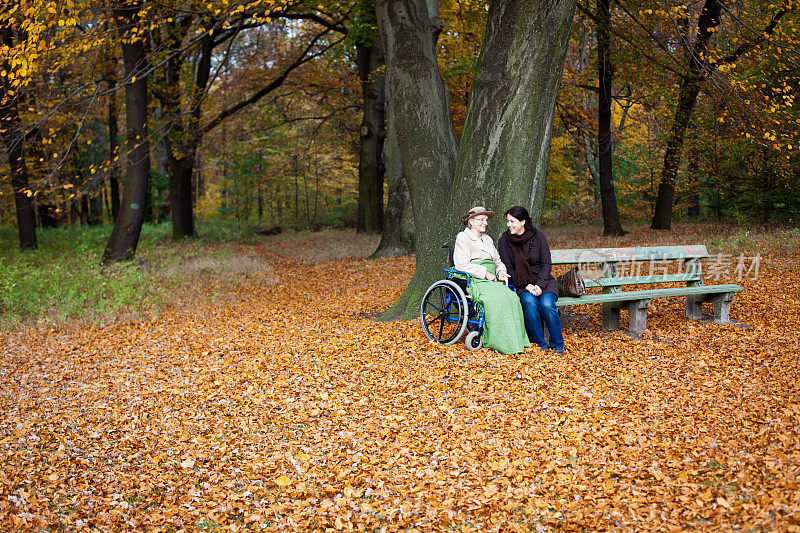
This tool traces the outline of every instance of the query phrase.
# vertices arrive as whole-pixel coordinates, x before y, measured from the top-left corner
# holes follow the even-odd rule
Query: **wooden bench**
[[[730,305],[736,292],[744,289],[737,284],[715,285],[703,285],[701,259],[709,257],[705,245],[677,246],[551,250],[552,265],[578,265],[584,273],[587,294],[580,297],[560,297],[555,305],[562,307],[602,302],[602,324],[605,331],[619,330],[620,310],[627,311],[629,319],[629,332],[633,335],[638,335],[646,329],[647,311],[651,298],[686,296],[686,317],[694,319],[702,319],[702,303],[711,302],[714,306],[714,324],[730,324],[729,313]],[[684,282],[686,286],[641,290],[622,290],[622,286]],[[595,271],[599,270],[600,276],[595,278],[587,276],[589,264],[593,266]],[[602,292],[596,293],[589,290],[600,287]],[[677,261],[677,272],[668,273],[674,269]]]

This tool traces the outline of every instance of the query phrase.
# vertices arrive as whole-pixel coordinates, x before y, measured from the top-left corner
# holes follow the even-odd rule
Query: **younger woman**
[[[498,248],[500,257],[507,270],[511,282],[516,288],[522,306],[525,325],[529,338],[543,350],[547,349],[542,326],[543,322],[548,328],[550,347],[558,353],[563,353],[564,343],[558,310],[555,304],[558,297],[556,280],[551,274],[551,255],[548,243],[544,233],[534,227],[528,211],[522,206],[513,206],[506,211],[506,219],[508,230],[498,239]]]

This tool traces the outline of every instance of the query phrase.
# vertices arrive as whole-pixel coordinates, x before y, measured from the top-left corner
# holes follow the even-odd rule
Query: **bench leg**
[[[721,325],[731,323],[729,316],[731,302],[733,301],[734,293],[720,293],[722,294],[702,295],[691,295],[687,296],[686,307],[686,317],[693,319],[700,319],[703,317],[702,312],[702,302],[711,302],[714,306],[714,323]]]
[[[629,319],[629,333],[635,336],[639,335],[645,331],[647,327],[647,309],[649,308],[650,300],[640,300],[631,302],[626,306],[627,308]]]
[[[703,300],[702,296],[692,295],[688,295],[686,301],[686,317],[692,319],[702,319],[702,304]]]
[[[620,316],[620,309],[613,304],[603,303],[602,314],[602,329],[605,331],[615,331],[619,330]]]
[[[603,304],[603,331],[616,331],[620,329],[620,310],[623,309],[627,311],[629,320],[628,332],[636,337],[646,330],[647,312],[650,303],[649,299],[625,302],[612,302]]]
[[[566,307],[558,307],[557,309],[559,314],[559,318],[562,326],[562,330],[568,325],[570,324],[571,320],[571,310]]]
[[[733,300],[734,293],[725,293],[721,294],[715,295],[708,299],[714,304],[714,323],[719,325],[732,323],[729,317],[730,309],[730,305]]]

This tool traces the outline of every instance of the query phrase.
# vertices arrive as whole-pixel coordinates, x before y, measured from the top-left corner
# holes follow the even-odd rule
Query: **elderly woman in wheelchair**
[[[469,349],[476,349],[483,345],[505,354],[520,353],[530,344],[525,328],[520,302],[513,289],[508,287],[508,273],[490,237],[485,234],[489,219],[495,214],[478,205],[472,208],[463,219],[465,229],[456,236],[455,250],[451,250],[451,265],[455,268],[445,270],[448,279],[435,282],[427,291],[421,303],[421,319],[424,331],[429,338],[444,344],[454,344],[468,330],[465,342]]]

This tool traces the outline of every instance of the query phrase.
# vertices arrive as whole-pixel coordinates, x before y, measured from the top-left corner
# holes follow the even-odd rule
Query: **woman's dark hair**
[[[524,226],[526,230],[532,231],[534,229],[531,218],[527,209],[521,206],[511,206],[505,213],[506,216],[509,215],[516,219],[524,222]]]

